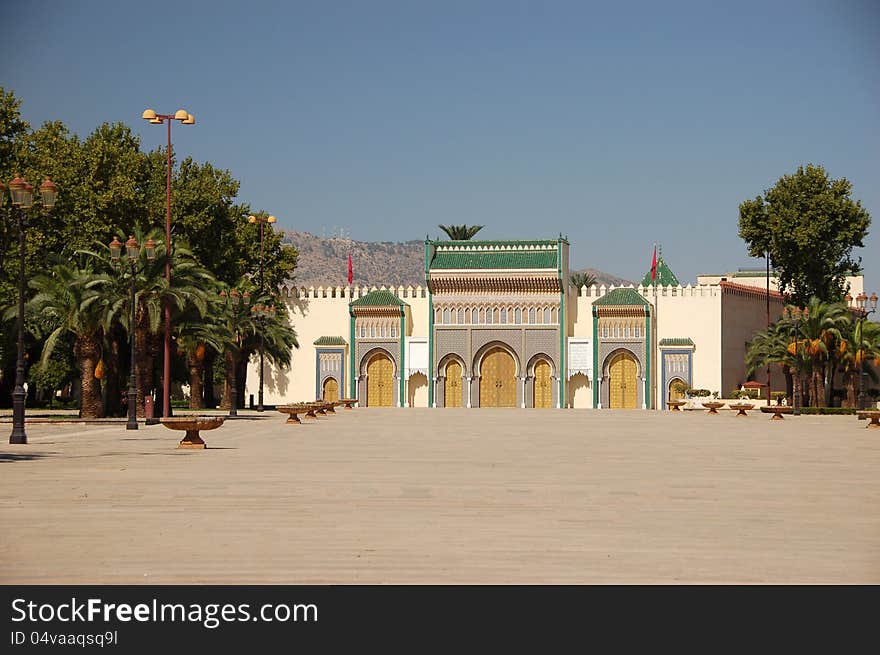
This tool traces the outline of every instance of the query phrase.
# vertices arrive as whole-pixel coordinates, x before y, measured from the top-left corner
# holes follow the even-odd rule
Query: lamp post
[[[240,349],[240,338],[236,327],[238,307],[242,302],[246,308],[250,302],[250,294],[247,290],[242,293],[233,288],[228,295],[225,290],[222,290],[219,295],[226,305],[227,314],[230,316],[230,328],[234,339],[235,345],[232,351],[232,368],[230,390],[230,406],[229,417],[237,416],[238,393],[237,388],[236,370],[237,366],[237,353],[236,349]]]
[[[770,253],[768,249],[766,252],[766,319],[768,334],[771,326],[770,319]],[[771,386],[771,367],[768,361],[767,372],[767,394],[766,403],[769,408],[770,404]]]
[[[264,292],[264,269],[263,265],[264,241],[264,225],[276,223],[277,218],[272,215],[267,216],[263,215],[257,216],[252,214],[248,218],[249,223],[259,223],[260,262],[259,283],[259,290],[261,297]],[[262,331],[260,335],[259,364],[259,379],[258,402],[257,411],[260,412],[264,411],[263,402],[264,374],[264,338]]]
[[[263,403],[263,367],[265,319],[274,317],[275,313],[275,305],[268,306],[261,304],[256,304],[251,310],[252,314],[257,320],[261,327],[260,334],[260,365],[259,388],[257,411],[264,412]]]
[[[167,123],[166,178],[166,282],[170,289],[171,274],[171,145],[171,129],[172,121],[177,120],[186,125],[191,125],[195,123],[194,116],[183,109],[177,110],[174,115],[158,114],[152,109],[147,108],[142,114],[142,118],[152,124]],[[171,309],[170,300],[165,301],[164,323],[163,384],[163,393],[162,408],[163,416],[170,416],[170,383],[171,321]]]
[[[11,444],[26,444],[25,417],[24,362],[24,307],[25,283],[26,229],[29,225],[27,213],[33,206],[33,187],[18,175],[9,184],[13,214],[17,214],[19,234],[19,289],[17,324],[17,354],[15,384],[13,392],[13,427],[9,442]],[[41,206],[49,212],[54,206],[57,194],[57,186],[47,177],[40,186]],[[5,201],[5,186],[0,183],[0,206]]]
[[[131,306],[130,325],[130,370],[128,396],[128,419],[126,425],[126,430],[137,430],[137,395],[135,369],[136,363],[136,333],[135,329],[136,317],[136,275],[144,269],[139,270],[137,265],[140,254],[140,245],[132,235],[129,239],[125,244],[127,259],[130,271],[130,302]],[[122,243],[115,237],[109,246],[113,266],[121,264],[121,257]],[[145,254],[148,261],[154,261],[156,257],[156,243],[149,238],[145,244]]]
[[[858,318],[856,339],[857,343],[857,350],[855,356],[858,369],[859,383],[859,389],[857,403],[857,410],[865,410],[863,382],[864,372],[864,365],[862,348],[863,342],[863,325],[868,315],[873,314],[876,310],[878,299],[877,293],[872,293],[870,300],[871,309],[867,309],[868,296],[862,291],[855,299],[855,305],[852,304],[853,299],[851,295],[847,294],[845,299],[850,307],[856,314]]]

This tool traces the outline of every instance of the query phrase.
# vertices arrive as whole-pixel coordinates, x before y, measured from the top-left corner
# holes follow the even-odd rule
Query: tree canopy
[[[452,240],[470,240],[485,226],[481,225],[477,225],[469,226],[465,224],[463,225],[442,225],[438,225],[447,235]]]
[[[846,291],[845,276],[859,274],[861,258],[853,260],[852,249],[862,246],[870,223],[870,216],[858,200],[852,200],[852,184],[845,178],[831,179],[823,167],[809,164],[799,167],[795,174],[782,176],[773,187],[753,199],[744,201],[739,207],[739,236],[747,243],[749,255],[756,257],[769,256],[778,273],[780,290],[789,294],[796,305],[804,306],[813,295],[826,302],[839,301]]]

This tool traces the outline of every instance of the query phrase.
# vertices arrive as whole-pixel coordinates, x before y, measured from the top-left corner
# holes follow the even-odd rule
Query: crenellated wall
[[[634,287],[652,306],[653,383],[656,397],[661,397],[658,373],[660,358],[658,343],[663,338],[690,338],[694,343],[692,362],[692,386],[725,393],[745,375],[742,360],[745,341],[766,323],[765,298],[754,291],[733,290],[734,284],[665,287],[652,287]],[[349,302],[372,291],[386,289],[408,304],[407,337],[427,337],[429,322],[428,290],[424,287],[312,287],[282,286],[279,291],[288,308],[292,325],[296,331],[300,347],[293,351],[291,369],[279,372],[267,364],[264,403],[270,405],[314,399],[316,392],[316,347],[312,343],[322,336],[338,336],[350,342]],[[569,290],[566,323],[567,337],[594,339],[592,304],[616,287],[600,285]],[[251,359],[246,394],[257,394],[258,376],[255,358]],[[575,407],[592,407],[592,394],[582,390],[573,395]],[[346,346],[346,388],[339,391],[341,395],[348,396],[350,349]],[[774,300],[773,311],[777,317],[781,301]],[[726,299],[722,310],[722,295]]]

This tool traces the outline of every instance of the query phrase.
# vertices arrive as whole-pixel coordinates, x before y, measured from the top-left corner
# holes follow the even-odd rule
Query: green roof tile
[[[594,305],[605,306],[648,306],[649,304],[634,288],[617,288],[609,292],[593,303]]]
[[[351,302],[349,306],[358,307],[400,307],[407,305],[390,291],[384,290],[377,290],[369,293]]]
[[[689,338],[664,338],[659,341],[659,346],[695,346],[694,342]]]
[[[657,262],[657,275],[656,284],[663,286],[680,286],[680,282],[662,258],[661,256]],[[655,282],[651,280],[651,273],[650,269],[640,283],[643,287],[653,286]]]
[[[441,241],[431,242],[436,247],[428,267],[432,270],[467,269],[557,269],[557,259],[558,243],[554,240],[532,240],[530,241]]]
[[[317,340],[313,342],[313,345],[320,346],[343,346],[347,343],[343,337],[339,336],[320,336]]]

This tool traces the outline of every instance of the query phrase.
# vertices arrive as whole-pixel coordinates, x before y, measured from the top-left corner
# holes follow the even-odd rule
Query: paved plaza
[[[867,430],[853,417],[804,416],[775,422],[756,412],[746,419],[723,413],[565,410],[357,409],[304,425],[286,425],[280,413],[247,414],[204,435],[208,451],[176,450],[181,434],[156,425],[127,433],[123,425],[30,424],[28,445],[0,445],[0,548],[4,555],[0,583],[284,583],[880,583],[880,431]]]

